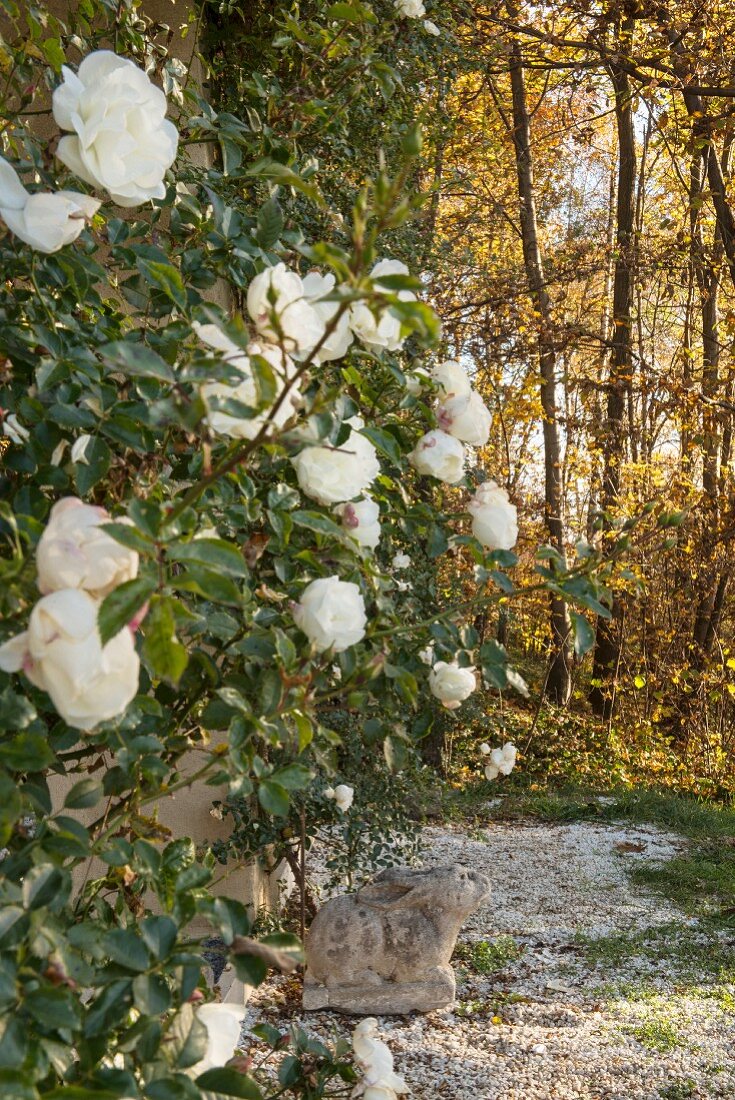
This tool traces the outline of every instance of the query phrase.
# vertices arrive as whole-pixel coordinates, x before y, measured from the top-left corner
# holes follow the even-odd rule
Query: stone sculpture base
[[[303,1008],[311,1011],[329,1009],[356,1015],[376,1016],[408,1014],[415,1011],[425,1013],[452,1006],[455,996],[455,977],[451,966],[443,966],[426,975],[425,981],[399,982],[384,981],[376,976],[366,975],[366,980],[360,984],[342,984],[330,987],[310,979],[307,971],[303,991]]]

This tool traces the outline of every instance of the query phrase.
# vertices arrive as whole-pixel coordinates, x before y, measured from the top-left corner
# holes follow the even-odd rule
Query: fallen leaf
[[[614,843],[614,850],[620,853],[640,853],[644,851],[647,846],[646,842],[634,842],[624,841]]]

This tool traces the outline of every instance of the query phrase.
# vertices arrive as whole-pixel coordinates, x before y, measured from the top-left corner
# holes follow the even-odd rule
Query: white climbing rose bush
[[[448,709],[510,683],[505,651],[472,626],[477,611],[512,590],[509,503],[501,501],[501,549],[489,549],[469,503],[493,474],[479,450],[490,424],[478,381],[460,347],[447,362],[439,321],[416,275],[423,246],[420,197],[409,194],[420,146],[410,95],[390,101],[390,88],[419,86],[431,40],[396,34],[400,19],[422,18],[423,3],[377,19],[368,3],[345,14],[320,0],[289,36],[274,5],[259,6],[254,51],[234,104],[211,56],[212,103],[166,48],[166,34],[138,8],[88,0],[63,23],[41,3],[8,15],[0,181],[0,411],[3,459],[0,489],[0,897],[13,925],[0,945],[7,1027],[1,1047],[13,1055],[0,1069],[17,1095],[148,1098],[261,1095],[235,1050],[235,1015],[220,1029],[193,920],[206,922],[244,982],[262,982],[269,947],[298,952],[292,939],[275,936],[252,954],[250,916],[240,900],[210,890],[223,875],[214,861],[290,844],[303,809],[353,829],[368,812],[363,773],[372,770],[388,789],[436,719],[435,697]],[[223,852],[205,838],[170,837],[158,823],[158,804],[197,783],[242,823]],[[382,166],[373,143],[353,144],[354,100],[360,95],[366,117],[380,119],[389,153]],[[435,580],[450,547],[474,568],[446,599]],[[292,1036],[294,1091],[308,1097],[308,1042]],[[334,179],[347,167],[359,194],[340,204]],[[325,1048],[320,1066],[349,1083],[351,1070]],[[334,33],[340,47],[323,75],[324,35]],[[50,795],[49,778],[65,782],[64,805]],[[217,51],[230,44],[218,27]]]

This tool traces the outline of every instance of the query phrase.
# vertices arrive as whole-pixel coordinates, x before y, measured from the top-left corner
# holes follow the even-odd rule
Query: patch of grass
[[[651,1005],[643,1019],[628,1022],[624,1024],[625,1031],[650,1051],[654,1051],[663,1054],[685,1044],[682,1035],[667,1009],[667,1005],[659,1003]]]
[[[522,786],[522,781],[511,776],[511,781],[503,784],[482,781],[468,782],[459,789],[446,788],[444,796],[445,816],[472,822],[475,827],[489,821],[532,818],[551,823],[563,823],[575,821],[628,822],[636,824],[653,824],[696,840],[711,840],[719,838],[735,838],[735,807],[664,791],[644,789],[614,789],[602,794],[589,788],[568,785],[535,789]],[[502,799],[498,805],[488,807],[488,801]]]
[[[626,1030],[639,1042],[649,1050],[662,1053],[670,1051],[682,1045],[682,1038],[676,1026],[671,1020],[664,1017],[653,1016],[638,1023],[627,1025]]]
[[[694,926],[679,922],[672,922],[633,933],[620,933],[594,938],[579,934],[575,938],[587,962],[612,971],[625,970],[626,964],[633,958],[643,959],[654,968],[661,964],[674,981],[693,980],[702,987],[735,984],[735,935],[720,935],[721,927],[716,921],[704,921]]]
[[[663,1100],[690,1100],[697,1095],[697,1083],[690,1079],[685,1079],[663,1087],[659,1091],[659,1097]]]
[[[464,943],[458,944],[455,950],[455,958],[460,960],[463,964],[476,973],[484,975],[488,975],[501,970],[510,963],[516,961],[522,954],[523,950],[511,936],[503,935],[492,941],[484,940],[473,943]]]
[[[690,913],[703,914],[721,913],[726,917],[733,917],[728,911],[735,907],[735,848],[724,844],[722,839],[699,844],[665,862],[650,864],[641,862],[629,869],[632,881],[668,898]]]
[[[662,791],[640,789],[611,792],[616,801],[602,807],[602,816],[609,820],[625,819],[637,823],[650,823],[695,839],[726,837],[735,837],[735,809],[731,806]]]

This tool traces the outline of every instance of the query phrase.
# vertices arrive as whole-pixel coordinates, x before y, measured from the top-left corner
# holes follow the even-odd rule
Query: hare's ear
[[[396,909],[409,905],[414,890],[413,886],[406,883],[383,881],[377,881],[361,888],[356,895],[359,903],[380,909]]]

